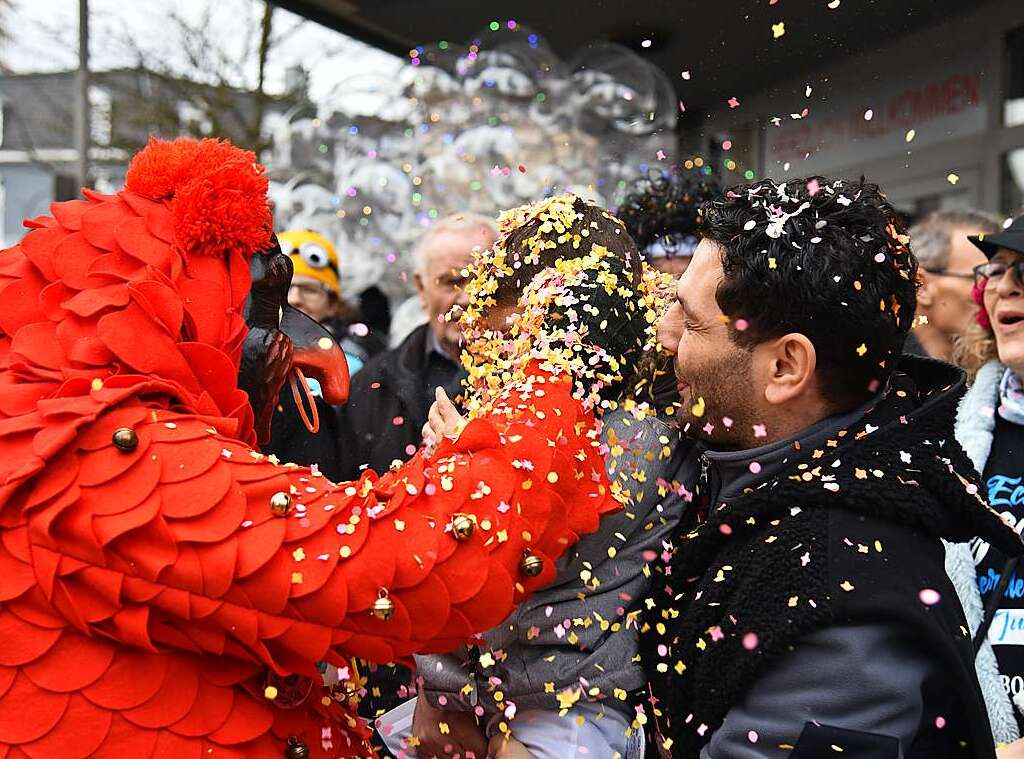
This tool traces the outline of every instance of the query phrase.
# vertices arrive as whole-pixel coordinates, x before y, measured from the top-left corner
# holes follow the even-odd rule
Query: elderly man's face
[[[464,308],[468,301],[465,292],[466,279],[463,272],[472,262],[474,249],[484,250],[492,246],[495,239],[490,230],[485,227],[463,229],[443,230],[432,236],[422,251],[423,271],[415,275],[415,281],[432,330],[446,353],[454,359],[458,359],[461,336],[456,313],[446,321],[445,316],[456,306]]]
[[[964,228],[957,228],[950,233],[951,243],[949,261],[942,272],[926,272],[923,277],[924,285],[919,297],[918,313],[927,316],[928,323],[951,339],[963,334],[973,319],[977,308],[971,296],[973,281],[970,275],[974,267],[986,261],[984,254],[968,240],[966,236],[980,234],[983,230]]]

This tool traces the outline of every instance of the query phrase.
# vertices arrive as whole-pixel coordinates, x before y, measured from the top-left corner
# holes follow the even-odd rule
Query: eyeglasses
[[[298,284],[294,283],[290,287],[290,291],[294,291],[302,300],[314,300],[329,297],[330,293],[328,290],[318,285],[303,283]]]
[[[990,286],[996,287],[1008,270],[1013,268],[1018,283],[1024,283],[1024,258],[1020,258],[1010,263],[1003,261],[989,261],[973,268],[975,287],[984,290]]]
[[[935,269],[925,269],[927,273],[937,276],[941,276],[969,280],[975,280],[977,275],[973,273],[953,272],[947,270]]]

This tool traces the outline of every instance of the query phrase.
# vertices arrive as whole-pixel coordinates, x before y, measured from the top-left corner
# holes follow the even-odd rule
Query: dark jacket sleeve
[[[938,663],[895,626],[878,623],[825,628],[802,638],[793,651],[770,666],[728,713],[725,721],[701,752],[701,759],[757,759],[824,755],[815,750],[818,743],[827,739],[826,748],[839,740],[857,744],[855,756],[901,759],[908,753],[921,725],[924,706],[923,691],[926,681],[935,678]]]
[[[406,427],[411,424],[403,418],[408,415],[402,398],[396,395],[388,376],[392,373],[389,363],[395,360],[390,353],[375,356],[353,377],[348,402],[336,411],[337,432],[336,437],[337,469],[342,480],[358,479],[366,468],[381,472],[387,471],[393,459],[406,460],[409,456],[406,447],[413,439]],[[403,424],[395,425],[396,418],[400,418]]]

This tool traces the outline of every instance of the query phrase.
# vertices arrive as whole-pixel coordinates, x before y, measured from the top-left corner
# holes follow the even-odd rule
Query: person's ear
[[[816,369],[816,352],[811,340],[801,333],[790,333],[779,338],[764,343],[755,348],[755,360],[763,366],[764,394],[766,402],[773,405],[782,405],[800,397],[807,392],[813,383]]]
[[[421,305],[426,309],[428,305],[426,300],[425,285],[422,273],[418,271],[413,274],[414,283],[420,299]]]
[[[934,301],[934,294],[933,290],[935,278],[930,276],[924,269],[919,269],[918,274],[919,286],[917,292],[917,305],[920,307],[930,307]]]

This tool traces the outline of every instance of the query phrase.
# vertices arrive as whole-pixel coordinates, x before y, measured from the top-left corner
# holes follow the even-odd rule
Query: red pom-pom
[[[196,140],[184,137],[168,141],[151,138],[148,146],[134,157],[127,172],[126,189],[144,197],[168,202],[174,218],[174,245],[181,254],[222,256],[235,252],[248,256],[270,247],[272,227],[271,213],[267,197],[268,180],[254,153],[236,147],[226,141],[211,139]]]
[[[979,307],[975,315],[975,319],[980,326],[988,331],[992,329],[991,322],[984,305],[984,288],[988,281],[983,279],[980,283],[973,286],[971,293],[972,299]]]

